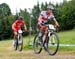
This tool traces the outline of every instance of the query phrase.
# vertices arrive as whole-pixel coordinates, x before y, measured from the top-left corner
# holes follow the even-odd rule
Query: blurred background
[[[7,0],[1,0],[0,3],[0,40],[6,39],[9,38],[13,38],[13,32],[11,26],[14,21],[19,17],[17,16],[23,16],[24,17],[24,21],[26,22],[28,30],[30,30],[30,25],[31,27],[31,33],[34,34],[37,32],[37,28],[36,27],[37,21],[39,14],[42,10],[46,10],[47,6],[49,5],[53,5],[55,9],[54,8],[54,13],[55,17],[59,23],[60,26],[59,31],[61,31],[70,30],[75,28],[75,0],[55,0],[57,1],[53,0],[43,0],[45,1],[41,0],[38,0],[31,2],[32,0],[25,1],[21,0],[17,1],[9,0],[11,1]],[[29,33],[28,32],[23,35],[28,35]],[[31,25],[30,23],[31,21]]]

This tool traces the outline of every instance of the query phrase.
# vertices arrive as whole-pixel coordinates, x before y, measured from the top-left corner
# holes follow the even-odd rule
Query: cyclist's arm
[[[12,25],[12,29],[15,29],[13,28],[17,25],[18,21],[17,19]]]
[[[24,29],[27,30],[26,24],[23,20]]]
[[[14,29],[14,26],[17,24],[13,23],[12,25],[12,29]]]
[[[56,19],[54,18],[53,17],[55,27],[59,27],[59,25]]]
[[[41,24],[42,22],[42,17],[44,16],[40,15],[38,19],[38,21],[39,23],[37,24]]]
[[[44,17],[45,11],[41,11],[41,12],[38,19],[38,24],[41,24],[44,18],[43,15]]]
[[[26,24],[25,26],[24,24],[24,29],[27,30]]]
[[[56,19],[53,14],[52,12],[50,18],[54,21],[54,25],[55,27],[59,27],[59,25]]]

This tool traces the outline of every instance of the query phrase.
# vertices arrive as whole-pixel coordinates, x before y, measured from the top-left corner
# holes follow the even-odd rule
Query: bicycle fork
[[[49,37],[51,42],[49,43],[54,44],[55,43],[54,36],[55,35],[52,35],[54,33],[50,32],[48,33],[48,37]],[[51,37],[50,38],[51,35],[53,36]]]

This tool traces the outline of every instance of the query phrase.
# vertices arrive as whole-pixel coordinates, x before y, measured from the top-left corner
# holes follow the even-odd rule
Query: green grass
[[[62,32],[59,33],[60,43],[61,44],[75,44],[75,29],[71,30]],[[63,46],[65,47],[59,47],[59,50],[62,51],[74,51],[75,49],[75,47],[69,46],[71,47],[67,46],[69,47]]]
[[[75,29],[71,30],[58,33],[60,40],[60,44],[75,44]],[[33,49],[33,47],[28,45],[28,41],[30,40],[33,45],[33,42],[35,35],[34,35],[30,37],[24,37],[24,49]],[[65,50],[63,51],[69,51],[73,50],[74,52],[75,48],[75,47],[59,47],[60,52],[61,51]]]
[[[75,44],[75,29],[73,30],[71,30],[58,33],[60,40],[60,44]],[[26,50],[30,49],[33,49],[33,46],[32,46],[35,35],[30,35],[32,36],[25,36],[23,39],[23,49],[28,49]],[[3,49],[5,45],[5,47],[8,46],[12,46],[12,44],[13,40],[2,40],[4,41],[0,41],[0,47],[1,49],[3,46]],[[66,50],[70,49],[68,50],[74,50],[75,48],[75,47],[69,47],[71,48],[67,47],[68,48],[64,47],[60,47],[60,50],[64,50],[62,49]]]
[[[12,45],[13,40],[10,39],[10,40],[2,40],[2,41],[0,41],[0,59],[39,59],[38,57],[41,56],[42,57],[43,56],[43,58],[40,58],[40,59],[52,59],[53,57],[52,57],[51,56],[49,57],[49,55],[45,51],[41,52],[41,54],[40,55],[35,54],[33,50],[33,46],[29,45],[29,40],[31,42],[31,44],[33,44],[33,40],[34,40],[35,35],[33,35],[30,37],[30,36],[27,36],[23,38],[24,41],[23,41],[23,51],[22,52],[14,51]],[[60,33],[58,33],[60,38],[60,43],[62,43],[62,44],[75,44],[75,30],[70,30],[70,31],[60,32]],[[64,57],[63,55],[65,54],[65,55],[70,54],[70,55],[75,55],[75,47],[59,47],[59,51],[58,51],[58,54],[56,56],[59,55],[56,59],[62,59],[62,57],[59,56],[62,55]],[[49,58],[48,57],[49,57]],[[55,59],[55,58],[54,59]],[[64,59],[64,58],[63,59]]]
[[[62,32],[59,33],[60,41],[60,43],[65,44],[75,44],[75,29],[71,30]]]

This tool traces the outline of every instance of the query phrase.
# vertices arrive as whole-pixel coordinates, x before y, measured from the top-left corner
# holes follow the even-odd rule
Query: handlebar
[[[21,31],[23,30],[18,30],[18,33],[22,33],[27,32],[29,31],[23,31],[25,30]]]

